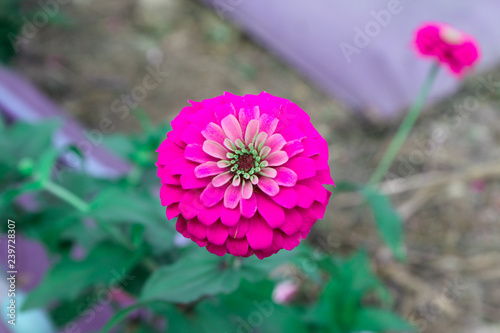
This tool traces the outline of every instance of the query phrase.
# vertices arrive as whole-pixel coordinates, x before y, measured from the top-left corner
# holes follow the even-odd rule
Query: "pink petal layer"
[[[181,188],[178,186],[167,185],[163,184],[161,188],[160,193],[161,203],[163,206],[167,206],[173,204],[171,203],[175,203],[180,202],[186,191]]]
[[[302,217],[296,210],[292,209],[288,210],[286,210],[285,214],[286,218],[285,223],[279,228],[288,235],[292,235],[300,231],[302,226]]]
[[[297,206],[305,208],[309,208],[313,203],[315,199],[315,196],[313,191],[308,187],[304,185],[297,184],[295,188],[296,192],[301,194],[298,197],[298,199]]]
[[[169,220],[170,220],[178,216],[179,216],[180,212],[179,205],[176,203],[167,206],[166,211],[166,215],[168,219]]]
[[[245,239],[238,239],[228,238],[226,244],[229,253],[235,256],[244,256],[247,254],[249,246],[247,240]]]
[[[172,175],[179,175],[183,174],[187,170],[195,168],[198,164],[187,160],[183,157],[176,159],[170,164],[170,171]]]
[[[260,115],[260,111],[258,106],[253,106],[251,107],[246,107],[239,110],[239,120],[242,130],[246,133],[247,126],[250,121],[254,119],[258,119]]]
[[[236,225],[233,226],[228,228],[229,233],[229,237],[235,239],[240,239],[245,237],[250,225],[250,220],[245,218],[241,218]]]
[[[257,196],[257,207],[258,211],[267,222],[271,228],[277,228],[281,226],[285,221],[285,216],[283,208],[277,204],[264,194],[259,193]]]
[[[221,208],[221,222],[225,225],[229,227],[236,225],[240,219],[241,214],[240,214],[239,210],[235,209],[229,209],[223,206]]]
[[[209,155],[220,159],[227,159],[226,155],[228,152],[228,150],[220,144],[214,141],[208,140],[206,140],[203,144],[203,151]]]
[[[252,142],[256,134],[257,136],[259,129],[259,124],[258,120],[254,119],[252,120],[251,120],[247,126],[245,133],[245,144],[248,145]]]
[[[233,176],[230,172],[224,172],[226,173],[222,173],[212,179],[212,184],[216,187],[220,187],[224,185],[229,182],[230,179],[234,177]]]
[[[255,250],[262,250],[268,248],[272,245],[273,239],[273,231],[268,225],[261,217],[257,215],[253,220],[249,227],[246,237],[250,246]]]
[[[209,155],[204,152],[201,144],[191,144],[186,146],[184,153],[184,157],[189,160],[194,161],[192,162],[203,163],[209,161],[215,161],[217,160],[213,157]]]
[[[242,186],[242,199],[248,199],[252,196],[253,192],[253,187],[252,183],[248,180],[246,180]]]
[[[200,210],[197,215],[198,218],[200,222],[207,226],[209,226],[216,222],[220,217],[220,204],[209,208],[205,207]]]
[[[284,146],[287,142],[286,141],[281,134],[272,134],[274,135],[270,136],[266,142],[266,146],[268,146],[271,148],[271,152],[273,152],[280,151]]]
[[[187,232],[191,235],[199,239],[203,239],[206,238],[207,231],[207,227],[198,221],[194,219],[193,220],[189,220],[187,223]]]
[[[243,141],[243,136],[241,127],[238,120],[237,120],[235,116],[231,114],[224,118],[221,122],[222,128],[227,138],[234,142],[239,139],[239,140]]]
[[[216,124],[211,122],[202,130],[202,134],[205,139],[209,140],[214,141],[222,145],[223,143],[226,138],[226,136],[220,126]]]
[[[225,255],[227,252],[227,248],[224,246],[220,246],[208,243],[206,247],[209,252],[221,257]]]
[[[242,216],[249,218],[253,217],[257,210],[257,202],[255,194],[251,194],[253,195],[248,199],[241,199],[240,202],[240,212]]]
[[[183,189],[189,189],[202,188],[206,186],[211,182],[209,178],[197,178],[194,173],[194,168],[187,171],[183,174],[181,175],[180,179],[181,185]]]
[[[298,196],[296,192],[293,188],[290,188],[282,187],[277,195],[271,198],[274,200],[274,201],[283,207],[290,209],[296,206],[298,201]]]
[[[226,188],[225,186],[220,187],[216,187],[211,183],[206,186],[206,187],[203,191],[200,197],[200,199],[202,203],[205,207],[209,207],[213,206],[221,201],[224,195]]]
[[[273,179],[263,176],[262,175],[259,179],[258,186],[263,192],[272,197],[273,196],[277,195],[280,190],[279,187]]]
[[[314,177],[316,175],[316,171],[315,164],[313,160],[309,158],[300,157],[296,157],[291,159],[287,162],[285,166],[293,170],[297,174],[298,180]]]
[[[228,236],[228,230],[226,226],[219,222],[218,222],[208,227],[207,232],[207,237],[208,241],[216,245],[223,245],[225,242]]]
[[[236,208],[241,198],[241,189],[238,185],[238,187],[231,185],[230,184],[226,190],[224,197],[224,207],[232,209]]]
[[[217,166],[217,162],[211,161],[210,162],[206,162],[202,164],[197,166],[194,171],[196,177],[199,178],[203,178],[215,175],[217,175],[225,171]]]
[[[297,174],[292,170],[288,168],[284,167],[278,167],[280,168],[276,168],[277,174],[275,178],[274,179],[277,184],[281,186],[290,187],[296,186],[295,185],[297,181]]]
[[[279,152],[275,152],[268,155],[265,160],[269,163],[269,166],[278,166],[282,165],[287,162],[289,158],[288,157],[287,153],[283,151],[277,151]]]

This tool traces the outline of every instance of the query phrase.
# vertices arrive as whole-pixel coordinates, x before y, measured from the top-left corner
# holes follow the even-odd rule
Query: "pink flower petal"
[[[257,185],[263,192],[272,197],[273,196],[277,195],[279,191],[279,187],[273,179],[266,177],[260,177]]]
[[[224,141],[226,138],[226,136],[220,126],[212,122],[211,122],[203,129],[201,133],[202,133],[203,137],[208,140],[214,141],[222,145]]]
[[[289,251],[292,250],[300,244],[300,234],[298,233],[291,235],[290,236],[283,233],[282,231],[278,230],[274,230],[274,236],[273,234],[276,243],[281,245],[279,246],[284,249]]]
[[[226,155],[228,152],[228,150],[220,144],[214,141],[208,140],[206,140],[203,144],[203,151],[210,155],[211,156],[221,159],[227,159]]]
[[[277,184],[281,186],[290,187],[296,186],[295,185],[297,181],[297,174],[292,170],[288,168],[284,167],[278,167],[280,168],[276,168],[277,174],[275,178],[274,179]]]
[[[257,136],[259,129],[259,124],[258,120],[254,119],[248,123],[245,133],[245,144],[248,146],[253,140],[256,134]]]
[[[300,180],[313,177],[316,175],[316,169],[315,164],[313,160],[309,158],[300,157],[296,157],[291,159],[286,163],[285,167],[292,169],[296,173],[299,181]]]
[[[227,170],[225,170],[218,167],[217,162],[212,161],[210,162],[206,162],[197,166],[194,171],[196,177],[198,178],[202,178],[210,176],[217,175]]]
[[[190,124],[184,131],[181,136],[181,140],[187,144],[202,144],[205,140],[201,134],[202,129],[198,126],[193,124]]]
[[[267,177],[271,178],[275,178],[277,176],[277,172],[275,168],[274,168],[264,167],[266,168],[262,168],[261,173]]]
[[[181,175],[180,179],[182,188],[185,189],[190,189],[201,188],[206,186],[210,183],[210,179],[206,178],[197,178],[194,174],[194,168],[187,171],[183,174]]]
[[[180,158],[175,160],[170,164],[170,171],[172,175],[179,175],[183,174],[187,170],[195,168],[198,164],[187,160],[183,157]]]
[[[305,138],[306,138],[306,136],[297,126],[293,125],[291,125],[281,131],[280,134],[284,137],[287,142],[297,140],[301,140]]]
[[[224,246],[220,246],[213,244],[209,243],[206,247],[207,251],[221,257],[225,255],[227,252],[227,248]]]
[[[285,223],[279,228],[288,235],[292,235],[300,231],[302,226],[302,217],[296,210],[292,209],[285,211]]]
[[[178,216],[179,216],[180,212],[178,203],[175,203],[168,206],[167,205],[166,212],[167,219],[170,220]]]
[[[159,171],[159,175],[157,175],[161,178],[162,184],[178,185],[182,184],[180,182],[180,176],[171,174],[170,169],[171,165],[168,165],[163,167],[163,169],[158,169]]]
[[[229,227],[236,225],[240,219],[241,214],[239,210],[237,209],[231,209],[227,208],[223,205],[221,208],[221,222],[225,225]]]
[[[232,209],[236,208],[241,198],[241,189],[238,185],[238,187],[231,185],[230,184],[226,190],[224,197],[224,207]]]
[[[260,216],[256,215],[250,224],[249,229],[246,235],[249,244],[252,249],[257,250],[262,250],[268,248],[272,245],[273,239],[273,231],[265,221]]]
[[[265,160],[269,163],[269,166],[278,166],[282,165],[288,161],[289,159],[287,153],[283,151],[277,151],[279,152],[275,152],[268,155]]]
[[[287,143],[286,141],[281,134],[274,134],[268,138],[266,142],[266,146],[270,147],[272,152],[280,151],[285,145]]]
[[[184,157],[188,160],[199,163],[203,163],[209,161],[215,161],[217,160],[213,157],[209,155],[204,152],[201,144],[191,144],[186,146],[184,153]]]
[[[201,194],[200,199],[200,200],[205,207],[209,207],[213,206],[221,201],[223,197],[226,190],[226,186],[216,187],[211,183],[206,186],[206,187]]]
[[[229,237],[235,239],[240,239],[245,237],[250,225],[250,220],[245,218],[241,218],[237,223],[237,224],[228,228],[229,233]]]
[[[314,195],[315,200],[319,202],[324,204],[326,202],[327,198],[327,191],[322,184],[317,181],[313,179],[307,179],[305,180],[300,182],[300,184],[304,185],[310,188]]]
[[[289,158],[291,158],[299,154],[304,151],[304,148],[300,140],[296,140],[294,141],[290,141],[281,149],[286,152]]]
[[[241,198],[240,203],[240,211],[241,215],[247,218],[249,218],[253,217],[257,210],[257,202],[255,194],[251,194],[253,195],[248,199]]]
[[[209,226],[216,222],[220,217],[220,205],[216,205],[209,208],[205,207],[203,208],[198,212],[197,216],[200,222],[207,226]]]
[[[298,184],[297,184],[295,188],[296,192],[301,194],[298,197],[297,207],[298,206],[304,208],[309,208],[313,203],[315,199],[315,196],[313,191],[308,187],[304,185]]]
[[[286,208],[290,209],[296,206],[298,201],[298,196],[296,192],[293,188],[291,188],[283,187],[279,189],[279,193],[275,196],[271,198],[280,205]]]
[[[268,136],[272,135],[275,131],[279,121],[278,118],[275,117],[268,114],[264,114],[260,116],[259,123],[260,123],[259,130],[260,132],[264,132],[268,134]]]
[[[173,204],[171,203],[176,203],[180,202],[186,191],[182,189],[182,188],[178,186],[167,185],[163,184],[161,188],[160,193],[161,202],[162,206],[167,206]]]
[[[234,142],[239,139],[239,140],[243,141],[243,136],[241,127],[238,121],[234,115],[228,115],[228,116],[224,118],[221,122],[222,128],[227,138]]]
[[[187,219],[191,219],[195,217],[200,209],[203,207],[199,198],[199,194],[197,190],[192,190],[185,193],[179,204],[179,208],[183,216]]]
[[[248,180],[246,181],[244,181],[244,183],[242,187],[242,199],[248,199],[252,196],[253,192],[253,187],[252,183]]]
[[[246,133],[247,126],[250,121],[254,119],[258,119],[260,115],[260,113],[259,106],[253,106],[249,107],[246,107],[239,110],[239,122],[244,133],[245,132]]]
[[[262,193],[258,193],[257,198],[257,207],[258,211],[267,222],[272,229],[277,228],[281,226],[285,221],[285,216],[283,208],[277,204],[271,199]]]
[[[318,144],[315,140],[307,138],[306,138],[301,141],[301,142],[304,148],[304,151],[297,157],[309,157],[320,154],[319,147],[318,149]]]
[[[225,242],[228,236],[228,229],[226,226],[219,222],[217,222],[207,228],[207,238],[210,243],[217,245],[223,245]]]
[[[232,173],[228,171],[220,174],[212,179],[212,184],[216,187],[220,187],[229,182],[230,179],[233,178],[233,174]]]
[[[196,243],[199,247],[204,247],[208,245],[208,241],[205,239],[199,239],[193,236],[190,236],[191,240]]]
[[[322,184],[327,184],[334,185],[334,182],[329,171],[330,170],[319,170],[316,172],[316,176],[314,179]]]
[[[262,144],[266,142],[268,136],[267,133],[263,132],[259,132],[255,141],[255,148],[257,148],[258,149]]]
[[[326,209],[326,205],[323,204],[316,201],[313,204],[309,209],[311,210],[318,219],[323,219]]]
[[[185,237],[190,237],[190,235],[187,230],[187,220],[185,219],[181,216],[179,216],[177,220],[176,225],[175,227],[178,232]]]
[[[187,221],[187,232],[191,235],[201,240],[206,238],[207,232],[207,227],[195,219]]]
[[[226,244],[229,253],[235,256],[244,256],[247,254],[249,245],[246,239],[238,239],[228,238]]]

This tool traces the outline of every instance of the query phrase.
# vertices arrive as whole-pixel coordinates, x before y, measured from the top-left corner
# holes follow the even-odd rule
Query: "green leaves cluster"
[[[324,254],[321,260],[314,259],[313,250],[304,244],[291,251],[284,251],[263,260],[251,258],[218,257],[191,243],[185,247],[175,246],[174,221],[167,221],[157,195],[153,190],[157,183],[154,164],[157,148],[169,129],[167,125],[154,126],[139,114],[144,132],[130,137],[116,135],[105,141],[109,147],[133,164],[132,174],[115,179],[100,179],[80,170],[72,170],[59,179],[54,175],[65,166],[59,163],[61,153],[73,147],[54,149],[51,140],[58,123],[50,122],[36,124],[18,123],[8,126],[0,123],[0,147],[4,153],[0,156],[0,204],[9,217],[20,221],[18,232],[43,244],[51,256],[52,265],[39,285],[27,297],[22,309],[47,308],[54,322],[60,326],[78,319],[86,309],[109,304],[116,312],[102,332],[118,327],[127,332],[156,332],[155,321],[159,317],[166,321],[166,332],[254,332],[291,333],[322,332],[345,333],[364,331],[380,332],[412,330],[405,322],[391,311],[390,294],[372,272],[367,254],[361,252],[347,259]],[[401,224],[387,199],[373,190],[366,188],[361,191],[372,208],[383,238],[396,253],[402,249],[402,235]],[[271,299],[274,288],[282,279],[296,279],[299,290],[296,301],[290,304],[278,304]],[[35,208],[27,210],[18,204],[18,198],[29,193],[36,203]],[[136,302],[126,308],[113,296],[117,289]],[[139,308],[152,314],[132,322],[127,318]],[[276,269],[285,265],[301,276],[276,275]],[[314,261],[316,268],[305,270],[299,263]]]

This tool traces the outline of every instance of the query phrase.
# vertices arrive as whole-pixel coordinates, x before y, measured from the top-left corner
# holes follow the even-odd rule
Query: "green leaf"
[[[370,206],[373,212],[377,227],[378,230],[382,238],[387,244],[398,259],[402,260],[406,260],[406,253],[404,245],[403,222],[401,218],[392,205],[388,198],[371,187],[364,187],[362,192],[367,202]]]
[[[117,187],[113,187],[108,190],[102,191],[90,204],[90,215],[107,223],[113,223],[138,224],[151,225],[156,220],[166,220],[160,212],[161,205],[157,202],[159,199],[153,198],[146,192],[142,193],[131,190],[127,190]]]
[[[237,289],[242,279],[255,282],[266,278],[270,270],[283,263],[279,258],[285,258],[288,254],[274,255],[278,257],[266,265],[266,259],[259,261],[249,258],[242,261],[231,256],[219,257],[202,249],[196,249],[173,264],[159,269],[147,281],[141,294],[141,299],[145,301],[155,299],[178,303],[189,303],[205,296],[209,296],[229,293]],[[232,264],[228,264],[228,259],[237,260]]]
[[[37,162],[36,168],[35,172],[37,180],[43,183],[51,178],[51,173],[52,169],[58,158],[60,154],[59,150],[55,149],[56,148],[49,147],[41,156]]]
[[[415,328],[397,315],[391,312],[374,308],[364,308],[359,311],[353,330],[354,331],[361,331],[384,332],[390,331],[407,332],[414,332]]]
[[[76,297],[87,288],[96,285],[103,285],[104,288],[110,288],[114,286],[122,279],[127,278],[126,273],[136,264],[143,254],[139,250],[134,253],[110,243],[101,243],[92,250],[84,260],[77,262],[66,256],[58,263],[50,269],[38,287],[30,292],[23,306],[23,310],[44,306],[54,300],[70,300]]]
[[[152,274],[145,284],[140,297],[142,301],[157,300],[179,303],[189,303],[198,299],[204,296],[216,295],[222,293],[227,293],[236,290],[243,276],[241,271],[233,268],[224,268],[224,259],[208,252],[202,249],[197,249],[179,260],[172,265],[160,268]]]

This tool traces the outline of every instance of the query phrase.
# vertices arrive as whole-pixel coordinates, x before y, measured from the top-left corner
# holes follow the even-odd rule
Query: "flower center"
[[[235,149],[233,153],[228,154],[228,157],[232,158],[230,162],[233,165],[230,170],[236,175],[241,175],[245,179],[249,179],[253,175],[260,172],[265,163],[261,162],[261,158],[258,151],[253,148],[253,144],[250,144],[249,147],[245,147],[239,142],[240,143],[239,148],[241,149]]]

